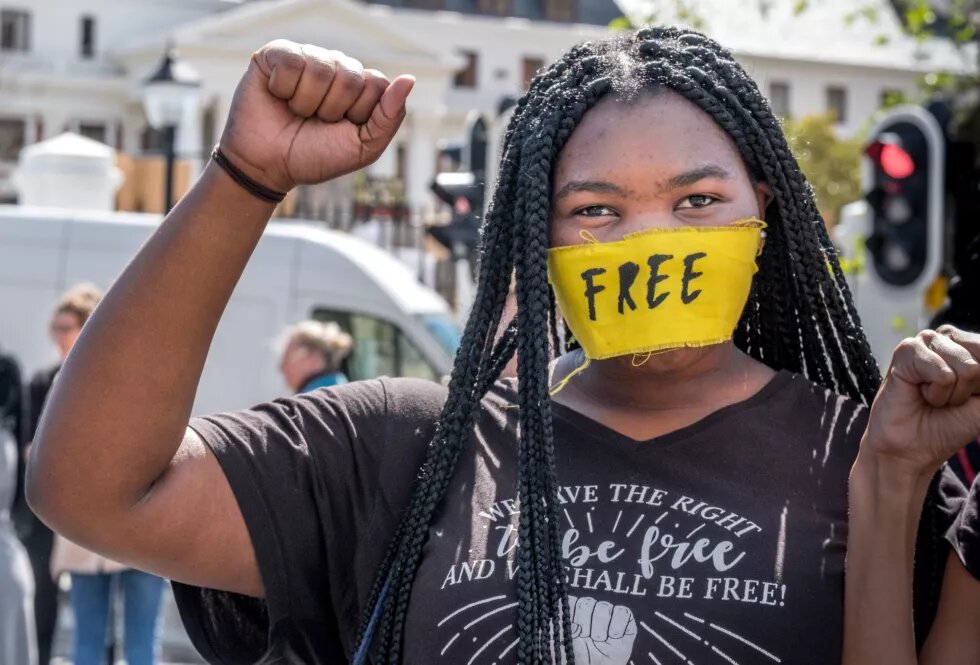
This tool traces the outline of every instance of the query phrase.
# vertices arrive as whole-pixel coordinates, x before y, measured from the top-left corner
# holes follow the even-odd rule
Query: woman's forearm
[[[207,352],[220,316],[275,207],[246,193],[221,169],[210,162],[198,182],[161,224],[106,295],[89,321],[56,380],[35,438],[28,473],[28,491],[31,503],[47,521],[79,528],[96,519],[105,519],[137,502],[167,467],[182,440]]]
[[[912,587],[915,540],[923,503],[930,479],[894,461],[861,453],[852,470],[849,483],[849,529],[845,581],[845,612],[843,665],[917,665],[913,627]]]

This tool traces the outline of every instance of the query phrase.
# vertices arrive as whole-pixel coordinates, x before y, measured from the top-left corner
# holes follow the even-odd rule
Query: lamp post
[[[165,157],[165,184],[164,203],[165,213],[169,213],[173,205],[173,187],[177,129],[189,108],[195,108],[200,94],[200,78],[190,66],[178,60],[176,50],[172,44],[168,44],[167,49],[155,72],[142,83],[142,99],[145,113],[150,126],[163,134]]]

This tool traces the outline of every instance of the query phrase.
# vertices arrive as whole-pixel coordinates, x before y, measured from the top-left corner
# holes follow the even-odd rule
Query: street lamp
[[[166,163],[165,172],[165,213],[169,213],[173,205],[173,188],[176,130],[182,119],[187,116],[187,109],[196,107],[200,92],[200,77],[189,65],[178,60],[176,50],[172,44],[168,44],[167,49],[156,71],[142,83],[142,98],[144,109],[149,125],[163,134]]]

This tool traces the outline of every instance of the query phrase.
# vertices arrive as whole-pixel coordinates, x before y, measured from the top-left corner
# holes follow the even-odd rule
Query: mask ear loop
[[[590,365],[591,360],[586,356],[584,361],[557,384],[549,390],[549,396],[553,397],[567,386],[568,382],[578,374],[585,370]],[[583,229],[579,231],[579,236],[588,244],[599,244],[599,240],[588,230]]]
[[[570,380],[578,374],[585,370],[590,364],[591,360],[586,355],[584,362],[576,368],[565,377],[555,386],[549,390],[549,396],[554,397],[559,392],[564,389]]]
[[[632,367],[640,367],[647,363],[654,352],[648,352],[642,356],[642,361],[641,359],[638,363],[637,359],[641,357],[641,354],[633,354],[631,361]]]

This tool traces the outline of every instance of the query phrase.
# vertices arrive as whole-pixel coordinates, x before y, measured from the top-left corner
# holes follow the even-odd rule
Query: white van
[[[301,223],[272,222],[262,238],[221,320],[204,371],[194,409],[196,413],[242,408],[289,392],[277,371],[278,343],[286,326],[306,318],[334,320],[353,335],[356,345],[344,368],[351,380],[383,375],[424,377],[438,381],[449,373],[460,334],[444,299],[418,281],[407,266],[365,240]],[[160,222],[160,215],[0,206],[0,346],[17,356],[26,375],[57,360],[46,330],[56,300],[69,286],[89,281],[104,289],[111,284]],[[152,370],[134,367],[133,372]],[[157,362],[169,362],[164,355]]]

